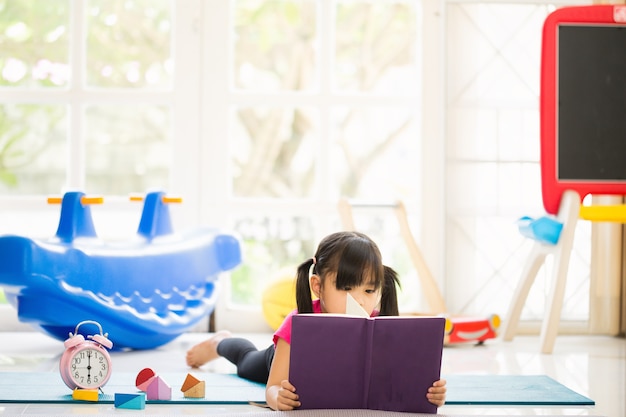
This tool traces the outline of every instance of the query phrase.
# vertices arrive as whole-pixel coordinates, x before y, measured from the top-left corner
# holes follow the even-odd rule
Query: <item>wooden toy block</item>
[[[115,393],[114,402],[115,408],[128,409],[134,409],[141,410],[145,409],[146,394],[142,392],[143,393],[124,394],[126,393]]]
[[[146,392],[148,400],[171,400],[171,388],[160,376],[156,376],[151,379]]]
[[[199,383],[200,381],[195,377],[191,374],[188,373],[183,384],[180,391],[184,392],[188,390]]]
[[[148,387],[156,375],[152,369],[148,368],[145,368],[139,372],[136,378],[136,387],[140,390],[146,392]]]
[[[205,396],[205,381],[199,381],[198,384],[197,384],[185,391],[184,392],[184,397],[187,398],[204,398]]]
[[[185,398],[204,398],[205,394],[205,381],[198,380],[197,378],[190,374],[187,374],[186,378],[181,388]]]
[[[75,400],[88,401],[93,402],[97,402],[99,398],[99,393],[98,389],[81,389],[77,388],[73,390],[72,397]]]

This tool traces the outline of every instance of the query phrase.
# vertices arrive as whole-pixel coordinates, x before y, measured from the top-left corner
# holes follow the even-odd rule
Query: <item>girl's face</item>
[[[347,294],[349,293],[354,299],[370,316],[380,302],[380,290],[375,289],[373,285],[366,284],[355,287],[348,287],[340,289],[336,289],[336,281],[334,276],[330,275],[322,282],[321,278],[316,275],[311,275],[311,287],[314,293],[320,300],[321,309],[323,313],[342,314],[346,314],[346,308]]]

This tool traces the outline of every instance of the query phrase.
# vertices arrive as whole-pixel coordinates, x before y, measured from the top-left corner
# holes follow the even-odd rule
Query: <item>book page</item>
[[[346,302],[346,315],[348,315],[368,318],[370,316],[358,303],[349,293],[347,293]]]

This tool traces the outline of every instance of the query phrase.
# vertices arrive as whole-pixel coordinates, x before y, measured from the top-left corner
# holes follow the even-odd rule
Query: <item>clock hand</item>
[[[87,383],[91,383],[91,356],[92,352],[88,350],[87,355],[88,360],[87,371]]]

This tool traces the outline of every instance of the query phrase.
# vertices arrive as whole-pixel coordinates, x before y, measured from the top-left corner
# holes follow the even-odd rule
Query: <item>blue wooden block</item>
[[[114,402],[115,408],[130,409],[136,409],[140,410],[145,409],[146,394],[142,392],[142,393],[129,394],[121,393],[115,393]]]

